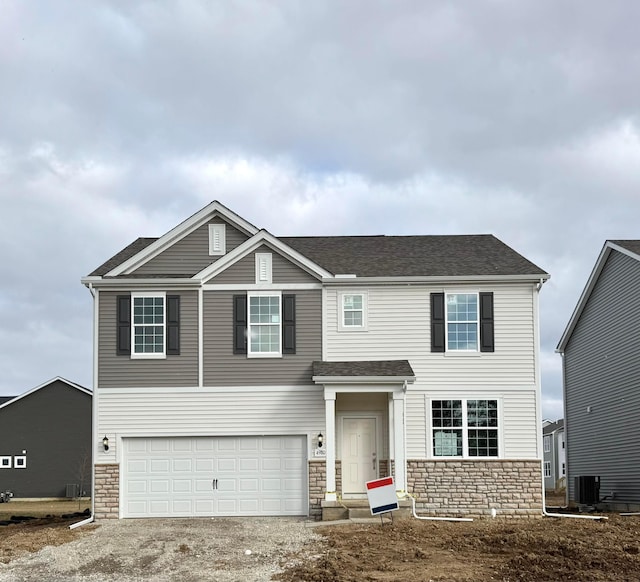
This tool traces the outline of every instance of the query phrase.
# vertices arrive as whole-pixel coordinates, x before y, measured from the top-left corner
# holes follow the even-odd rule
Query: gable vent
[[[256,284],[268,284],[272,282],[272,255],[269,253],[256,253],[255,257],[256,265]]]
[[[226,252],[225,224],[209,224],[209,255],[224,255]]]

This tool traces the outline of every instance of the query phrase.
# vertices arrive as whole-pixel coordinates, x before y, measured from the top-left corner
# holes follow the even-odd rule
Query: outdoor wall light
[[[102,442],[104,449],[105,452],[109,450],[109,441],[106,435],[105,435],[102,441]]]
[[[318,448],[322,448],[323,444],[323,436],[321,432],[320,432],[317,437]]]

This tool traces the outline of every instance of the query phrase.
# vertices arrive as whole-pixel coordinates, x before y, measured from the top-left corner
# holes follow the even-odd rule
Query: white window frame
[[[501,398],[493,396],[477,396],[465,398],[453,397],[446,395],[439,397],[434,396],[428,400],[428,422],[427,449],[429,458],[440,460],[448,460],[463,459],[474,460],[497,459],[503,458],[504,445],[502,441],[503,429],[503,408]],[[497,427],[486,427],[491,430],[495,430],[497,440],[498,452],[498,456],[473,456],[469,455],[469,429],[474,430],[478,428],[484,429],[485,427],[468,426],[468,409],[467,402],[477,400],[489,400],[496,401],[497,419]],[[435,455],[433,440],[435,431],[443,427],[433,427],[433,402],[443,400],[460,401],[462,406],[462,426],[456,427],[447,427],[447,429],[462,431],[462,455]]]
[[[479,292],[466,290],[451,290],[449,291],[445,291],[445,296],[444,300],[445,304],[445,352],[457,354],[464,353],[479,353],[480,347],[480,305]],[[476,327],[476,345],[475,349],[465,349],[449,348],[449,296],[472,295],[476,297],[476,319],[474,320],[450,322],[453,324],[466,324],[475,323]]]
[[[544,461],[544,477],[547,478],[551,477],[551,465],[550,461]]]
[[[255,280],[256,284],[272,284],[272,253],[255,253]]]
[[[12,467],[12,456],[0,456],[0,469],[11,469]],[[4,464],[4,463],[8,461],[8,464]]]
[[[247,358],[282,358],[282,295],[281,291],[256,291],[247,293]],[[279,348],[277,352],[256,352],[252,351],[252,347],[251,336],[252,326],[258,327],[262,325],[274,325],[273,323],[267,324],[251,323],[251,299],[257,297],[277,297],[279,308],[278,328]]]
[[[345,332],[360,332],[368,330],[368,293],[365,291],[350,291],[346,290],[338,293],[339,312],[338,317],[338,331]],[[345,324],[345,297],[360,296],[362,300],[362,325],[349,325]]]
[[[19,456],[14,456],[14,468],[17,469],[26,469],[27,465],[27,459],[26,455],[23,455]]]
[[[544,451],[545,453],[549,453],[551,451],[551,447],[550,436],[546,435],[543,440],[544,445]]]
[[[226,254],[226,225],[223,223],[213,223],[209,225],[209,256],[220,256]]]
[[[156,291],[152,292],[131,292],[131,359],[166,359],[166,337],[167,329],[166,325],[167,317],[167,311],[166,292]],[[146,324],[135,324],[134,305],[136,298],[162,298],[163,302],[163,321],[161,325],[154,324],[154,327],[163,327],[163,333],[162,352],[136,352],[135,339],[135,333],[136,327],[144,327]]]

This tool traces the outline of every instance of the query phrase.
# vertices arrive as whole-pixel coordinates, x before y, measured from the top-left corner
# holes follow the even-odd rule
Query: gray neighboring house
[[[23,394],[0,403],[0,490],[11,490],[16,498],[59,498],[91,495],[91,445],[92,391],[60,377],[57,377]]]
[[[547,422],[543,427],[543,435],[544,481],[546,490],[559,491],[565,487],[566,478],[566,462],[564,428],[564,419],[560,419],[555,422]]]
[[[568,473],[568,501],[576,504],[575,478],[585,476],[600,477],[600,500],[613,510],[636,511],[640,508],[640,362],[637,349],[640,344],[640,240],[607,240],[604,245],[577,305],[557,348],[563,360],[564,400]]]

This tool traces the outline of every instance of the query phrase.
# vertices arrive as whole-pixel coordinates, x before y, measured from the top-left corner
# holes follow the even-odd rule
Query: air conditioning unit
[[[79,484],[67,484],[66,487],[66,498],[79,498],[80,488]]]
[[[599,502],[600,482],[600,476],[575,476],[575,485],[574,498],[576,503],[586,505],[594,505]]]

